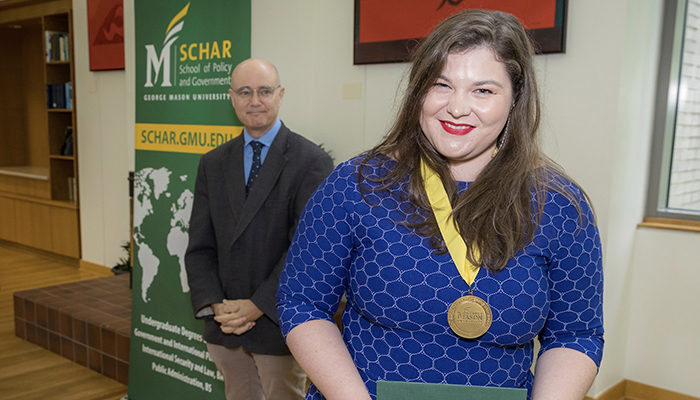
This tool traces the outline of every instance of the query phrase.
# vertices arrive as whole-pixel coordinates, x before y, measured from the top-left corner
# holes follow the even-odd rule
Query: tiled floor
[[[129,287],[129,274],[114,276],[18,292],[14,293],[15,326],[15,335],[29,341],[124,384],[128,384],[128,372],[131,318],[131,291]]]

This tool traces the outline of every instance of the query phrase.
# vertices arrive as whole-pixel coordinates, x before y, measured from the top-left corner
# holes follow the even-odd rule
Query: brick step
[[[123,384],[128,384],[128,374],[131,321],[131,291],[129,287],[129,274],[113,276],[23,291],[14,293],[15,332],[16,336],[40,346]]]

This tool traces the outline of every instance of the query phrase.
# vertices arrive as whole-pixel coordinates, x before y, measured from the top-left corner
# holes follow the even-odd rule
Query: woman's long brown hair
[[[422,43],[413,54],[408,83],[400,109],[392,127],[380,143],[361,157],[358,179],[361,189],[365,192],[369,190],[362,182],[368,180],[379,183],[378,187],[370,191],[389,191],[400,181],[408,181],[408,199],[412,207],[407,221],[400,222],[431,238],[431,243],[438,252],[445,252],[441,234],[423,187],[420,165],[422,159],[439,174],[451,201],[455,223],[469,250],[467,256],[471,262],[495,272],[501,271],[515,254],[532,241],[543,212],[544,197],[548,190],[555,190],[570,198],[580,211],[579,201],[561,177],[566,177],[557,165],[542,154],[539,143],[540,103],[533,60],[534,52],[529,38],[516,18],[508,13],[480,10],[466,10],[443,21]],[[492,49],[497,60],[504,64],[511,80],[513,92],[513,102],[507,135],[496,157],[491,160],[465,192],[459,195],[446,158],[436,151],[421,129],[420,117],[425,97],[442,72],[449,54],[461,52],[480,46]],[[395,168],[378,178],[366,177],[366,168],[378,158],[391,157],[397,161]],[[500,143],[505,135],[501,132]]]

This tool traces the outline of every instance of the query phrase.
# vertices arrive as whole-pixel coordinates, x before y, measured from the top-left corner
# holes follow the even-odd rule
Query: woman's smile
[[[450,134],[463,136],[467,134],[477,127],[467,124],[460,124],[442,120],[440,120],[441,125],[446,132]]]

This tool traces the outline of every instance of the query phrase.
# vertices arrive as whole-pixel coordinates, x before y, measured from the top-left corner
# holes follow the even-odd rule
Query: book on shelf
[[[64,57],[65,47],[65,43],[67,40],[67,36],[60,35],[59,38],[58,43],[59,41],[59,58],[61,61],[65,61],[66,60]]]
[[[65,96],[65,108],[68,109],[72,109],[72,83],[68,82],[64,84]]]
[[[56,94],[56,89],[55,85],[51,84],[47,84],[49,85],[46,85],[47,91],[46,89],[47,101],[47,108],[51,109],[58,108],[58,100]]]
[[[61,109],[65,108],[65,99],[63,91],[64,86],[60,85],[57,84],[52,86],[53,88],[53,104],[55,104],[54,108]]]
[[[61,84],[50,84],[46,85],[47,108],[52,109],[72,109],[72,84],[68,82]]]
[[[48,30],[44,32],[45,34],[46,60],[47,62],[58,61],[69,61],[69,46],[68,33],[66,32],[52,31]]]
[[[74,177],[68,177],[68,200],[73,203],[76,202],[77,196],[77,190],[76,181]]]
[[[60,155],[65,156],[73,156],[73,144],[74,140],[73,135],[73,126],[67,126],[65,130],[64,138],[62,146],[60,151]]]

